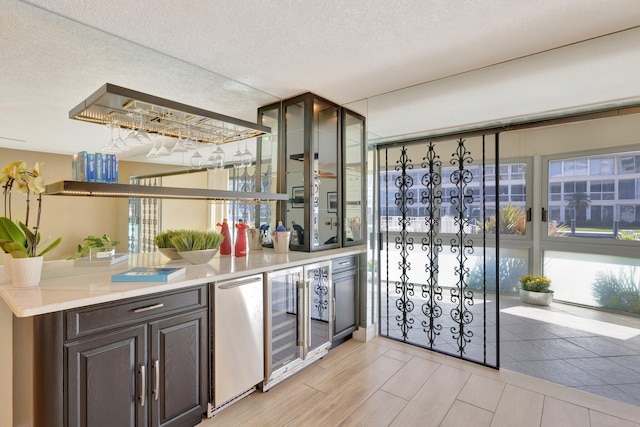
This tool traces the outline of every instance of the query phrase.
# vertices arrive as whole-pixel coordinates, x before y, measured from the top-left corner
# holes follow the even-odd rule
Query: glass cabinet
[[[342,212],[343,246],[359,245],[365,243],[366,223],[366,196],[365,189],[366,169],[365,118],[349,110],[342,108],[342,174],[341,178],[342,188]]]
[[[280,104],[275,104],[258,110],[258,123],[262,124],[271,128],[271,134],[257,138],[256,161],[256,173],[259,174],[256,185],[256,191],[268,193],[275,192],[279,187],[278,179],[279,161],[279,157],[278,153],[279,147],[280,111]],[[277,223],[276,215],[277,209],[276,201],[264,202],[256,205],[255,228],[263,229],[268,242],[270,239],[266,233],[275,230]]]
[[[291,234],[290,249],[308,252],[364,243],[364,197],[365,121],[364,117],[343,108],[332,102],[310,93],[306,93],[275,104],[258,109],[259,122],[279,131],[278,162],[280,172],[277,176],[278,192],[289,194],[288,202],[278,202],[275,226],[280,219]]]

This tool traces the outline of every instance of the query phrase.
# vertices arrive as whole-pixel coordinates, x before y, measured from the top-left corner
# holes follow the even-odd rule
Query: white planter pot
[[[43,256],[38,257],[18,258],[11,259],[11,268],[12,282],[15,287],[21,287],[34,286],[40,283],[43,264]]]
[[[10,254],[2,252],[3,258],[4,273],[4,277],[10,280],[12,276],[11,273],[11,262],[13,258]]]
[[[520,289],[520,297],[523,302],[536,305],[547,306],[552,302],[553,296],[553,291],[549,291],[548,293],[534,292]]]

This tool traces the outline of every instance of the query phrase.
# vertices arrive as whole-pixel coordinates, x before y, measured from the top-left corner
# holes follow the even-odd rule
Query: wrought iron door
[[[379,178],[379,206],[381,239],[380,254],[380,335],[492,367],[499,367],[498,313],[499,297],[496,284],[487,282],[488,263],[496,263],[499,258],[499,235],[493,234],[488,248],[486,223],[498,221],[494,213],[499,212],[498,157],[498,134],[471,138],[437,142],[427,141],[407,145],[378,148]]]

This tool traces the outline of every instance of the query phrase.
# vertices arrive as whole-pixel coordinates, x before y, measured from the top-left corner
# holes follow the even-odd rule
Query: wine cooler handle
[[[297,309],[298,317],[297,321],[298,329],[298,335],[297,346],[305,346],[305,340],[304,333],[305,329],[304,325],[305,325],[304,293],[305,285],[304,287],[304,282],[298,282],[298,286],[297,301],[298,305]]]

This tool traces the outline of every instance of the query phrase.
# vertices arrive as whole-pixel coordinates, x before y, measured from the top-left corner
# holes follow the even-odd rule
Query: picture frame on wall
[[[327,212],[330,213],[337,213],[338,203],[338,201],[337,192],[328,192],[327,195]]]
[[[304,208],[304,188],[305,187],[302,186],[298,187],[292,187],[292,208]]]

